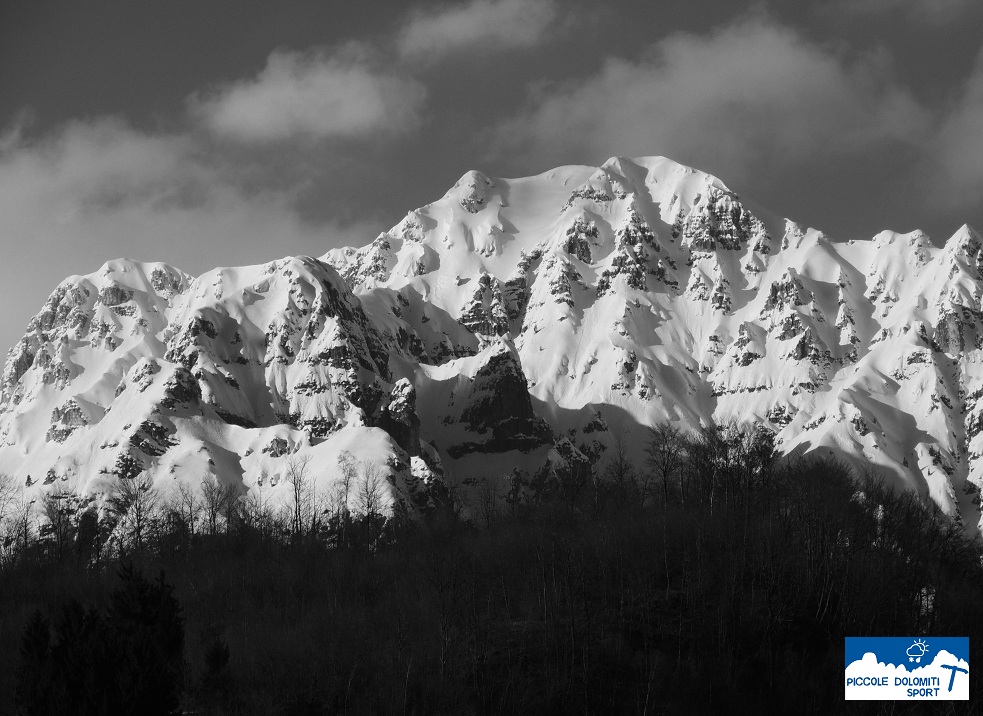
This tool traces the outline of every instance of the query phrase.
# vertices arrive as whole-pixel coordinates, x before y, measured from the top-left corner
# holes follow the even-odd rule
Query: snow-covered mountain
[[[278,495],[289,455],[307,456],[320,484],[329,485],[345,452],[390,474],[389,503],[426,505],[446,483],[472,483],[520,468],[530,471],[600,469],[615,439],[639,449],[646,425],[666,419],[690,428],[733,420],[758,422],[774,430],[783,451],[828,449],[857,462],[870,461],[975,530],[980,523],[979,485],[983,483],[983,240],[965,225],[939,249],[922,233],[882,233],[870,240],[841,243],[743,201],[717,178],[663,158],[613,159],[599,167],[569,166],[524,179],[495,179],[470,171],[442,198],[418,210],[364,247],[332,250],[319,259],[298,256],[249,267],[216,269],[195,279],[170,266],[113,260],[91,275],[70,277],[57,288],[6,361],[0,401],[0,467],[31,491],[56,489],[101,495],[117,481],[145,471],[158,481],[199,481],[206,474]]]

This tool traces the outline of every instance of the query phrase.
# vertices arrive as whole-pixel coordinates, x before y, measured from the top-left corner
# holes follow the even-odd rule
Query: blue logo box
[[[846,637],[844,650],[845,660],[845,699],[850,700],[969,700],[969,637],[918,636],[914,637]]]

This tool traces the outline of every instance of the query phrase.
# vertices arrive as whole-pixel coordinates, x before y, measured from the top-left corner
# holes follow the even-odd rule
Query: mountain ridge
[[[321,257],[290,257],[258,266],[216,269],[195,278],[164,264],[118,261],[60,283],[5,362],[0,399],[0,467],[33,491],[59,489],[103,499],[116,481],[144,471],[162,484],[212,475],[245,491],[266,490],[284,500],[285,457],[310,455],[324,489],[336,482],[341,455],[350,453],[390,475],[386,504],[420,508],[449,486],[497,479],[518,466],[531,473],[602,469],[615,442],[663,419],[691,428],[734,420],[767,426],[784,452],[826,448],[857,465],[869,461],[892,479],[933,501],[972,532],[980,528],[979,487],[983,482],[983,323],[983,240],[966,224],[939,248],[922,232],[882,232],[870,240],[840,242],[745,202],[717,178],[662,157],[614,158],[597,167],[562,166],[533,177],[504,180],[469,171],[441,198],[418,209],[364,247],[333,249]]]

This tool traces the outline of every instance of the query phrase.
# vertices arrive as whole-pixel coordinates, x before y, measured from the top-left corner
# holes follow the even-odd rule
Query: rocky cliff
[[[366,245],[249,267],[217,269],[195,278],[162,264],[111,261],[94,274],[69,278],[56,289],[7,358],[0,390],[0,467],[33,490],[58,489],[100,495],[117,481],[144,472],[159,480],[198,480],[211,473],[246,490],[273,489],[290,455],[309,455],[324,486],[339,474],[338,457],[349,452],[389,474],[389,504],[426,505],[448,483],[487,479],[520,468],[532,474],[565,465],[576,471],[602,468],[614,439],[630,433],[640,446],[646,425],[666,419],[688,428],[734,420],[764,425],[783,450],[830,450],[857,463],[871,463],[892,479],[932,500],[972,531],[980,525],[979,486],[983,481],[983,241],[967,226],[939,247],[923,234],[884,232],[870,240],[842,242],[746,203],[717,178],[662,158],[613,159],[598,167],[564,167],[530,178],[500,179],[469,171],[443,198],[409,213],[404,220]]]

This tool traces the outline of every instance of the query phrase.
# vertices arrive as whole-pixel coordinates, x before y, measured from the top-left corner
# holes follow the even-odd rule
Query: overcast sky
[[[883,229],[924,229],[940,244],[965,222],[983,228],[983,3],[978,0],[666,0],[644,3],[626,0],[477,0],[453,3],[212,0],[133,2],[126,0],[4,0],[0,5],[0,253],[4,297],[0,305],[0,352],[12,345],[58,281],[120,256],[168,262],[195,274],[216,266],[256,263],[290,254],[320,255],[334,246],[366,243],[412,209],[438,198],[469,168],[505,177],[534,174],[562,164],[597,164],[614,155],[664,155],[715,174],[744,196],[839,239],[866,238]]]

